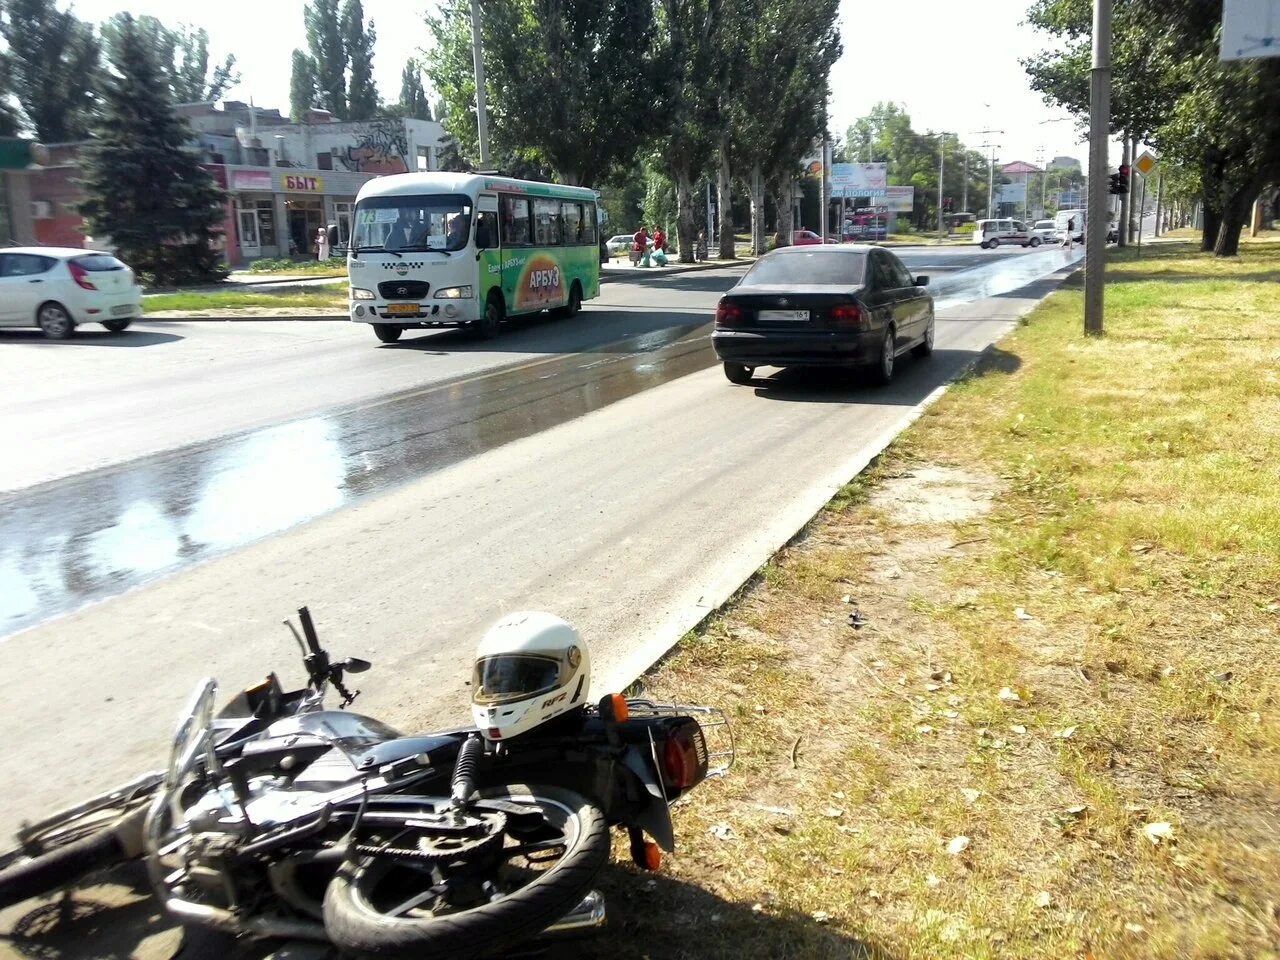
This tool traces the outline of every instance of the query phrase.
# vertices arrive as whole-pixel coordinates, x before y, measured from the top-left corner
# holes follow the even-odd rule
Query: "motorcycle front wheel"
[[[480,791],[476,809],[485,811],[485,801],[494,801],[492,809],[506,812],[500,835],[465,848],[468,841],[440,840],[428,831],[419,836],[412,821],[381,831],[386,854],[370,854],[344,865],[327,887],[323,911],[326,930],[334,945],[359,953],[380,956],[469,958],[484,955],[538,934],[577,905],[587,893],[610,855],[608,822],[596,804],[570,791],[550,786],[514,784]],[[365,840],[360,850],[373,849]]]
[[[138,846],[132,839],[139,836],[146,809],[161,780],[160,774],[148,774],[107,793],[21,829],[18,834],[19,846],[0,854],[0,909],[74,883],[87,874],[127,859]]]

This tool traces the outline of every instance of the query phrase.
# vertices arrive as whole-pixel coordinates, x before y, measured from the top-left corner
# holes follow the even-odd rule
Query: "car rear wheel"
[[[924,339],[913,348],[913,353],[919,357],[928,357],[934,352],[935,328],[935,319],[933,315],[930,315],[925,334]]]
[[[132,321],[129,319],[115,319],[111,320],[106,320],[102,322],[103,327],[112,333],[119,333],[124,331],[130,326]]]
[[[989,248],[994,249],[998,247],[1000,243],[999,238],[994,238],[989,241]]]
[[[873,378],[878,385],[887,386],[893,381],[895,361],[895,331],[891,324],[886,329],[879,358],[873,369]]]
[[[404,328],[398,325],[386,324],[376,324],[372,324],[374,333],[378,340],[384,343],[393,343],[399,340]]]
[[[727,379],[734,384],[745,385],[751,383],[755,369],[742,364],[730,362],[725,362],[723,365],[724,372]]]
[[[65,308],[56,303],[48,303],[41,306],[37,314],[37,324],[47,338],[52,339],[66,339],[71,335],[74,329],[74,323]]]
[[[1032,237],[1030,241],[1030,246],[1034,248],[1039,246],[1041,243],[1040,237]]]

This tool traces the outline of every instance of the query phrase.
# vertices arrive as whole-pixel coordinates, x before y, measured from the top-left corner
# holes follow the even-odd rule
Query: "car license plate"
[[[416,315],[419,311],[419,305],[415,303],[392,303],[387,306],[386,311],[387,315]]]
[[[811,314],[806,310],[762,310],[759,314],[760,322],[808,322]]]
[[[111,314],[114,316],[131,316],[135,314],[136,310],[134,306],[125,304],[127,305],[119,305],[111,307]]]

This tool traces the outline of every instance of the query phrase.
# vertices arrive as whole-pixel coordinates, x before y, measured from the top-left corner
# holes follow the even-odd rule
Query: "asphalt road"
[[[918,272],[932,271],[941,293],[936,355],[902,363],[894,386],[881,391],[844,378],[776,375],[751,387],[732,387],[712,365],[707,323],[718,293],[734,281],[733,269],[615,282],[578,320],[524,323],[487,346],[444,332],[380,347],[368,331],[345,324],[253,323],[145,325],[128,336],[52,345],[11,333],[0,335],[0,374],[24,385],[0,419],[6,437],[26,431],[4,469],[10,492],[0,499],[0,589],[13,633],[1,641],[9,677],[0,717],[14,731],[0,760],[0,834],[24,817],[161,764],[173,716],[198,678],[213,673],[231,690],[275,669],[297,681],[296,649],[279,620],[307,602],[334,653],[374,659],[359,707],[405,727],[464,720],[466,670],[477,638],[498,615],[520,607],[550,609],[576,622],[593,647],[598,693],[629,679],[728,595],[917,412],[917,406],[1006,330],[1053,282],[1026,283],[1068,262],[1059,250],[1001,254],[904,250]],[[964,304],[964,289],[1000,294]],[[944,267],[981,265],[943,277]]]

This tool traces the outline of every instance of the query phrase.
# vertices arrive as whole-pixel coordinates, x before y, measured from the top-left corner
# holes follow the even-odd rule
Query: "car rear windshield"
[[[113,256],[104,254],[97,254],[78,257],[72,261],[78,266],[88,272],[105,272],[125,269],[125,264]]]
[[[739,283],[743,286],[818,285],[858,286],[863,283],[866,258],[864,253],[820,249],[815,251],[795,252],[762,257],[747,273]]]

